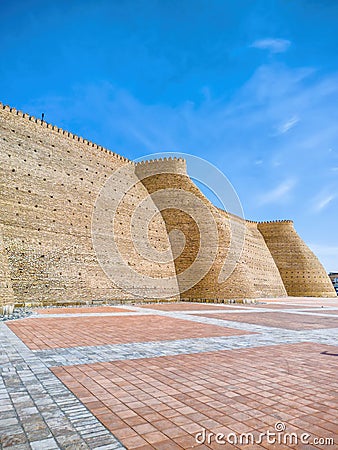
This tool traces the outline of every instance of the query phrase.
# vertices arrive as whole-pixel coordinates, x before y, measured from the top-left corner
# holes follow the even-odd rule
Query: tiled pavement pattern
[[[6,449],[21,450],[31,449],[35,450],[64,449],[93,449],[97,450],[120,449],[124,448],[113,436],[87,409],[50,371],[40,358],[27,348],[7,327],[4,323],[0,323],[0,363],[1,369],[0,392],[0,448]]]
[[[320,312],[323,314],[329,314],[338,315],[338,310],[325,310]]]
[[[76,307],[52,308],[38,309],[37,312],[39,314],[82,314],[105,313],[127,312],[129,311],[125,308],[114,307],[108,306],[101,306],[97,307]]]
[[[238,305],[211,304],[210,303],[206,304],[200,303],[180,303],[162,304],[158,304],[147,304],[140,306],[143,309],[149,309],[163,311],[194,311],[199,310],[203,311],[207,309],[213,310],[226,309],[233,310],[234,308],[238,309]],[[247,304],[252,305],[253,304]]]
[[[303,314],[299,313],[295,314],[285,313],[280,311],[270,312],[263,310],[258,313],[246,314],[240,313],[226,314],[222,313],[218,314],[203,314],[203,317],[209,317],[227,320],[242,322],[272,327],[282,328],[292,330],[336,328],[338,324],[337,317],[328,317],[321,313],[321,316],[312,314]]]
[[[259,305],[197,305],[179,304],[118,307],[123,311],[111,312],[113,308],[92,312],[98,307],[62,309],[51,308],[47,318],[41,311],[32,318],[0,325],[2,381],[0,388],[0,435],[3,448],[24,449],[87,448],[100,449],[128,448],[132,449],[245,448],[250,449],[261,448],[338,448],[337,412],[338,408],[338,316],[338,300],[288,299],[283,303],[275,301]],[[195,445],[194,434],[203,427],[212,432],[235,433],[273,430],[276,421],[284,421],[288,431],[308,431],[314,437],[335,437],[336,445],[283,446],[264,443],[246,446],[226,445]],[[320,324],[332,319],[334,328],[303,329],[295,330],[286,327],[287,323],[297,320],[299,315]],[[285,328],[248,323],[251,317],[284,314],[289,318],[280,323]],[[7,325],[19,334],[21,328],[23,341],[32,344],[32,333],[46,349],[31,351],[11,332]],[[73,331],[76,320],[80,325],[75,329],[81,336],[62,336]],[[54,328],[59,323],[67,323],[66,329],[58,329],[59,337]],[[82,402],[82,403],[54,376],[49,367]],[[61,343],[68,348],[53,348]],[[53,325],[46,329],[46,321]]]
[[[287,421],[289,431],[305,431],[311,429],[312,434],[318,437],[331,436],[338,432],[337,416],[338,400],[330,393],[338,390],[338,379],[334,374],[338,367],[337,358],[330,354],[334,347],[304,343],[261,348],[223,351],[204,354],[203,364],[199,354],[167,357],[55,368],[54,372],[97,417],[129,448],[148,448],[151,443],[156,448],[190,448],[194,442],[191,433],[195,433],[204,428],[211,432],[262,432],[279,421]],[[304,353],[308,357],[304,364]]]
[[[180,319],[176,319],[156,315],[134,316],[125,315],[124,317],[95,317],[87,317],[47,318],[36,320],[33,328],[31,320],[27,319],[13,322],[8,325],[25,343],[31,350],[54,348],[63,348],[85,346],[93,346],[109,344],[117,344],[174,339],[247,334],[247,332],[207,324],[196,327],[193,322]]]

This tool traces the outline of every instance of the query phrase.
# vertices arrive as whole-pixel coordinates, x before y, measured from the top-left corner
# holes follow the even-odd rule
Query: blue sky
[[[43,111],[47,120],[132,159],[154,152],[174,151],[190,153],[207,159],[225,173],[235,188],[241,200],[246,218],[253,220],[293,219],[298,232],[320,258],[327,270],[338,271],[338,243],[335,239],[338,216],[338,2],[330,0],[236,0],[160,0],[62,1],[52,2],[30,0],[11,2],[0,0],[1,29],[0,46],[0,101],[40,117]]]

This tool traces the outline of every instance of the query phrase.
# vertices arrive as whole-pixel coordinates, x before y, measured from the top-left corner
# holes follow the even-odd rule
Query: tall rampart
[[[86,302],[96,300],[131,300],[149,298],[179,298],[179,294],[169,286],[171,280],[183,299],[221,301],[225,299],[271,297],[290,295],[335,296],[334,290],[321,264],[298,236],[290,222],[271,224],[249,222],[218,209],[207,199],[187,175],[185,161],[181,159],[167,159],[136,164],[91,142],[7,106],[0,105],[0,304],[43,302],[47,303]],[[92,228],[98,233],[102,248],[113,239],[123,258],[112,260],[117,277],[105,275],[105,252],[99,260],[93,247]],[[99,197],[109,183],[115,179],[108,196]],[[110,198],[115,200],[122,197],[112,215]],[[120,282],[125,273],[128,284]],[[157,255],[166,255],[166,260],[157,259]],[[152,278],[162,282],[152,285]],[[100,215],[96,215],[98,198]]]
[[[131,265],[139,263],[127,249],[133,245],[129,238],[130,230],[124,220],[134,206],[135,198],[143,198],[148,196],[144,186],[137,180],[132,162],[93,143],[8,107],[0,104],[0,206],[1,210],[0,225],[1,238],[0,255],[1,269],[0,273],[1,299],[3,303],[17,302],[44,302],[48,303],[67,302],[83,302],[95,300],[138,299],[139,287],[135,285],[135,292],[126,292],[110,280],[100,266],[93,249],[91,234],[91,224],[94,205],[100,191],[111,174],[123,165],[127,167],[126,174],[134,181],[133,195],[126,196],[118,211],[120,219],[115,221],[115,234],[125,248],[130,260],[126,262]],[[159,214],[149,235],[154,245],[170,246],[162,218]],[[164,276],[173,276],[175,272],[173,264],[164,265],[142,260],[142,268],[144,272],[160,273]],[[144,236],[140,235],[135,240],[143,240]]]
[[[235,299],[286,296],[286,292],[278,270],[262,236],[258,231],[256,223],[249,223],[244,220],[218,209],[208,200],[191,180],[186,172],[185,161],[179,159],[157,160],[137,164],[135,170],[150,194],[154,196],[154,201],[160,209],[162,204],[166,203],[165,197],[170,197],[177,200],[169,208],[162,210],[162,215],[165,221],[175,259],[175,267],[182,298],[192,300],[206,300],[221,301],[225,299]],[[206,242],[201,243],[201,230],[208,229]],[[204,245],[205,255],[214,255],[213,260],[201,257],[201,249]],[[229,277],[223,277],[223,270],[234,269]],[[171,236],[174,229],[182,232],[176,238]],[[197,274],[198,270],[205,274],[199,282],[195,283],[199,278]],[[213,239],[212,229],[214,225],[218,240]],[[194,272],[188,270],[194,263],[196,267]],[[182,233],[186,239],[182,247]]]
[[[318,259],[305,243],[304,243],[295,230],[292,221],[279,221],[275,222],[263,222],[258,224],[258,229],[263,236],[266,243],[276,263],[289,296],[335,297],[336,294],[328,276]]]

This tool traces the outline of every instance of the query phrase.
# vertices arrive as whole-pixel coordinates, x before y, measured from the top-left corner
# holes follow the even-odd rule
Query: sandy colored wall
[[[189,199],[178,201],[175,207],[162,212],[169,234],[176,229],[180,230],[185,236],[185,248],[175,260],[175,265],[183,300],[206,300],[221,301],[225,299],[235,299],[286,296],[286,292],[278,270],[265,242],[257,227],[257,223],[249,223],[235,216],[228,214],[212,205],[186,174],[185,162],[181,160],[165,160],[144,163],[136,165],[136,172],[142,179],[148,191],[153,195],[157,192],[163,192],[163,196],[168,195],[176,196],[175,190],[184,191],[190,193],[202,203],[196,203],[194,210],[202,210],[198,217],[202,219],[199,225],[183,210],[188,210]],[[198,258],[198,253],[200,249],[200,241],[199,226],[207,226],[208,217],[206,209],[212,216],[218,232],[217,250],[214,261],[209,268],[205,267],[207,273],[194,287],[184,290],[189,284],[190,273],[184,273]],[[232,274],[223,282],[219,279],[224,263],[236,266]],[[230,238],[234,241],[236,249],[243,244],[243,250],[238,261],[238,252],[231,253]],[[179,253],[181,242],[172,238],[171,243],[175,256]],[[207,255],[215,250],[215,243],[210,239],[205,242]],[[241,242],[241,230],[245,239]]]
[[[14,303],[14,293],[12,288],[12,284],[9,267],[8,260],[8,253],[6,249],[4,244],[3,233],[3,227],[0,223],[0,315],[2,312],[2,306]]]
[[[178,298],[177,287],[181,293],[181,299],[221,301],[227,299],[278,297],[287,295],[330,296],[335,295],[332,285],[319,261],[300,239],[290,222],[279,224],[264,224],[246,221],[218,209],[211,204],[186,174],[186,162],[180,158],[134,164],[129,160],[68,132],[0,104],[0,286],[1,304],[20,303],[46,303],[89,302],[97,300],[127,300],[154,298]],[[128,282],[128,289],[114,277],[107,277],[97,259],[92,240],[92,222],[99,219],[96,231],[105,244],[113,238],[124,260],[113,259],[111,266]],[[98,217],[95,204],[102,189],[122,169],[123,175],[115,180],[108,195],[100,204]],[[164,261],[145,257],[137,251],[147,242],[149,246],[147,251],[167,254],[170,260]],[[122,197],[114,214],[110,215],[111,204],[108,198],[115,199]],[[231,275],[225,278],[220,277],[230,266],[236,266]],[[190,215],[195,215],[200,222],[197,226]],[[152,283],[153,279],[160,280],[160,284]],[[244,247],[239,257],[238,249]],[[176,289],[174,296],[172,286]]]
[[[2,266],[1,277],[2,301],[8,302],[14,296],[15,302],[83,302],[95,300],[134,299],[133,292],[126,292],[111,282],[99,265],[93,249],[91,238],[91,223],[94,203],[100,190],[106,181],[117,168],[124,166],[128,167],[128,173],[137,180],[132,163],[124,158],[76,136],[4,106],[0,104],[0,199],[2,235],[1,260]],[[127,226],[123,220],[134,206],[134,198],[146,197],[147,193],[143,185],[139,182],[134,188],[134,196],[127,196],[119,210],[121,220],[116,221],[116,234],[127,255],[130,244]],[[164,223],[160,215],[150,234],[154,244],[169,245]],[[174,266],[156,264],[142,260],[142,270],[146,272],[160,272],[165,275],[175,275]],[[129,253],[130,265],[139,263]],[[140,290],[137,284],[134,291]]]
[[[295,229],[292,221],[281,221],[279,222],[264,222],[258,224],[258,228],[263,236],[280,272],[282,278],[287,292],[289,296],[337,297],[329,277],[323,267],[317,258],[309,248],[302,240],[297,233]]]

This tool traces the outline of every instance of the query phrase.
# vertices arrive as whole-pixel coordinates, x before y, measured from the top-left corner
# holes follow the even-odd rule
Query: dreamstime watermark
[[[213,443],[220,445],[257,445],[264,444],[273,445],[275,444],[291,446],[300,445],[322,445],[331,446],[335,445],[334,438],[330,437],[313,437],[308,433],[287,432],[285,422],[277,422],[274,427],[274,430],[268,430],[264,432],[250,433],[242,433],[240,434],[232,432],[226,434],[220,433],[213,433],[208,431],[204,428],[194,436],[197,444],[203,444],[210,445]]]
[[[98,261],[108,277],[119,287],[126,291],[138,296],[158,299],[175,297],[194,287],[210,270],[217,259],[217,276],[216,283],[224,283],[231,274],[240,260],[245,238],[245,223],[223,212],[228,211],[243,219],[243,210],[236,192],[226,176],[208,161],[188,154],[174,153],[157,153],[141,158],[151,162],[135,161],[135,171],[130,164],[123,165],[114,171],[100,191],[95,204],[92,219],[92,242]],[[184,173],[184,160],[186,161],[189,177],[208,189],[221,205],[221,209],[212,206]],[[194,257],[182,271],[175,271],[174,262],[191,249],[185,248],[194,232],[193,246]],[[169,211],[171,215],[169,233],[163,214]],[[185,217],[185,226],[180,220]],[[168,242],[164,242],[164,236],[168,237]]]

